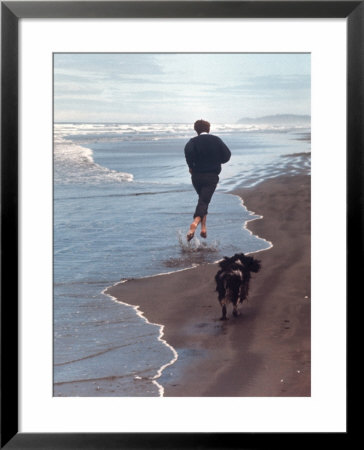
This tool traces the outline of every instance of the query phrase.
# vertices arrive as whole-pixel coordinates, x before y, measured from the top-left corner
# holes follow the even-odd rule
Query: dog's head
[[[260,261],[251,256],[247,256],[242,253],[240,254],[235,254],[234,257],[236,259],[235,263],[243,265],[243,270],[252,272],[256,273],[259,272],[261,266]]]
[[[260,270],[261,264],[260,266],[260,261],[250,256],[247,256],[242,253],[233,255],[233,257],[225,257],[219,264],[222,271],[226,272],[235,271],[239,270],[245,273],[250,272],[256,273]]]

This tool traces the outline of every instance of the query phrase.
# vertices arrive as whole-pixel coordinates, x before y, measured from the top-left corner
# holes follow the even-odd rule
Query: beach
[[[282,176],[309,175],[311,163],[309,123],[294,127],[290,125],[251,126],[242,124],[215,124],[214,128],[231,150],[233,157],[223,168],[218,185],[209,208],[207,239],[202,239],[198,232],[191,242],[186,242],[186,231],[195,207],[196,197],[183,153],[184,144],[191,136],[191,125],[174,123],[55,123],[54,170],[54,396],[130,396],[151,397],[167,395],[171,385],[177,393],[178,377],[202,358],[212,359],[208,340],[204,345],[181,343],[177,350],[160,336],[164,325],[168,333],[177,332],[177,328],[167,325],[180,307],[181,320],[185,315],[186,293],[191,292],[191,313],[195,315],[197,335],[208,336],[210,323],[206,312],[199,316],[195,310],[202,303],[196,300],[196,282],[181,278],[184,296],[178,297],[172,284],[175,277],[199,275],[205,270],[215,273],[217,268],[211,264],[236,253],[256,253],[263,256],[263,250],[270,248],[269,225],[273,219],[268,213],[263,220],[254,221],[265,211],[256,198],[244,206],[238,191],[244,188],[250,197],[263,182]],[[154,296],[146,296],[149,306],[143,306],[146,314],[137,313],[134,305],[141,304],[138,286],[150,277],[156,282]],[[167,302],[170,316],[167,320],[162,316],[153,319],[146,309],[160,304],[164,309]],[[124,303],[107,294],[108,288],[124,281],[123,293]],[[212,302],[205,308],[218,315],[219,308],[213,286],[206,286],[202,296],[211,288]],[[259,222],[267,224],[268,233],[253,234],[246,225],[253,227]],[[216,319],[211,333],[219,338],[222,324]],[[135,282],[136,286],[130,300],[125,290],[132,290]],[[279,210],[275,210],[275,219],[280,225]],[[248,302],[241,310],[244,314],[250,306]],[[211,284],[211,276],[208,271],[206,280]],[[284,200],[277,194],[277,204]],[[263,277],[263,271],[258,274],[258,281]],[[217,357],[217,365],[221,368],[221,360]]]
[[[247,209],[262,217],[247,223],[247,228],[256,235],[272,243],[272,248],[251,254],[261,261],[262,269],[251,278],[249,298],[239,308],[239,317],[233,318],[231,305],[228,311],[229,320],[220,322],[221,310],[215,290],[214,277],[218,269],[217,263],[207,263],[195,267],[166,274],[128,280],[108,288],[105,293],[118,301],[138,307],[148,321],[163,326],[163,338],[178,354],[177,361],[165,368],[157,381],[163,388],[163,396],[178,397],[182,396],[297,397],[310,396],[311,367],[310,290],[310,175],[298,175],[284,175],[264,181],[253,187],[241,189],[235,189],[232,193],[240,197]]]

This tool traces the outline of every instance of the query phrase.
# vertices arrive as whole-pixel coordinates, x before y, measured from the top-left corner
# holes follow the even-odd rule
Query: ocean
[[[253,186],[266,179],[285,174],[310,173],[310,130],[307,125],[297,126],[226,124],[213,125],[211,133],[220,136],[232,151],[231,160],[223,166],[219,185],[210,205],[208,217],[208,237],[205,241],[197,235],[189,244],[185,239],[197,200],[184,157],[184,145],[195,133],[189,124],[54,123],[54,188],[53,192],[54,264],[53,328],[54,332],[54,396],[163,396],[163,386],[158,380],[165,367],[172,366],[178,355],[161,337],[161,326],[150,323],[128,304],[118,302],[103,293],[109,286],[128,279],[157,275],[216,261],[237,252],[251,253],[269,248],[272,244],[251,234],[246,227],[247,221],[259,218],[259,211],[248,212],[239,197],[230,193],[236,188]]]

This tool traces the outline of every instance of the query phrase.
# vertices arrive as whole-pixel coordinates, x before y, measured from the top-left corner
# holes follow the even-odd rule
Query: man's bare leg
[[[207,236],[207,230],[206,226],[207,216],[206,214],[202,219],[201,224],[201,231],[200,233],[201,237],[206,238]]]
[[[194,221],[191,223],[189,231],[186,237],[187,237],[187,241],[190,241],[194,236],[195,231],[201,221],[201,219],[198,215],[198,217],[195,217]]]

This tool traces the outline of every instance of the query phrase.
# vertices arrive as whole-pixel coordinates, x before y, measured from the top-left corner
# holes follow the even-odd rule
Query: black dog
[[[242,303],[247,298],[249,289],[249,283],[251,276],[251,272],[257,273],[260,269],[261,265],[259,261],[250,256],[246,256],[242,253],[239,253],[230,258],[226,257],[219,263],[220,269],[215,276],[216,286],[219,301],[222,308],[222,315],[221,320],[226,320],[226,314],[227,310],[226,306],[230,301],[233,305],[233,314],[236,318],[238,314],[237,307],[238,302]]]

